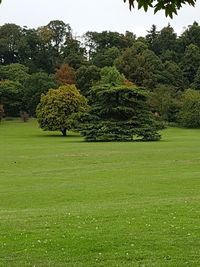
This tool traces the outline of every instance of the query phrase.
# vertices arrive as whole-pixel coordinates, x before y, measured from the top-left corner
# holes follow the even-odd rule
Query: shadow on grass
[[[52,138],[57,139],[65,141],[68,143],[83,143],[85,142],[83,138],[79,135],[76,135],[70,134],[66,136],[65,136],[58,134],[53,134],[55,135],[49,134],[40,134],[42,135],[36,134],[38,135],[34,135],[33,137],[38,138],[43,138],[50,139],[48,138],[52,139],[54,139]]]
[[[61,138],[65,139],[72,138],[81,138],[81,136],[79,135],[73,134],[75,135],[71,134],[64,136],[60,134],[42,134],[40,135],[38,134],[33,136],[38,137],[47,137],[45,138],[50,137]]]
[[[148,140],[136,139],[124,141],[118,141],[120,140],[114,141],[88,141],[83,139],[85,138],[78,134],[69,134],[65,136],[64,136],[61,134],[40,134],[42,135],[36,134],[38,135],[34,135],[35,137],[52,138],[57,138],[62,139],[68,142],[69,143],[104,143],[158,143],[163,142],[161,143],[168,142],[170,141],[166,139],[156,140]],[[79,140],[72,140],[74,139],[81,139]]]

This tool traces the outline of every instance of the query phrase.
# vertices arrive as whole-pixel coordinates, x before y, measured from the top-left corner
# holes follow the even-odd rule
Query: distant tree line
[[[80,38],[74,36],[70,25],[56,19],[45,26],[35,29],[31,29],[13,24],[5,24],[0,27],[0,94],[1,116],[18,116],[25,112],[31,116],[35,116],[37,107],[43,94],[47,94],[50,89],[56,89],[65,85],[75,85],[83,96],[88,99],[88,104],[93,106],[88,116],[98,125],[97,121],[101,118],[114,117],[121,121],[123,116],[128,118],[129,122],[133,119],[132,115],[127,115],[130,110],[122,100],[129,90],[133,89],[130,94],[133,99],[145,99],[157,121],[164,121],[170,123],[179,123],[187,127],[200,127],[200,120],[197,115],[195,120],[189,118],[188,112],[198,114],[200,107],[199,97],[200,89],[200,26],[195,22],[186,28],[180,36],[175,33],[173,28],[169,25],[158,31],[156,26],[152,25],[145,37],[138,37],[133,33],[128,31],[123,34],[116,32],[105,31],[101,32],[87,32]],[[104,102],[95,107],[94,99],[100,100],[98,95],[101,90],[101,98],[105,100],[109,93],[111,98],[117,98],[125,113],[117,111],[114,106],[112,112],[107,110]],[[106,113],[94,118],[94,110],[98,110],[100,106]],[[88,130],[82,128],[81,132],[90,134]],[[138,87],[138,96],[133,91]],[[191,106],[185,105],[190,100]],[[114,86],[119,93],[113,91]],[[110,101],[110,105],[115,102]]]

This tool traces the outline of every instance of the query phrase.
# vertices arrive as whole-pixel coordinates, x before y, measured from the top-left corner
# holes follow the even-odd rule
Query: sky
[[[155,15],[151,9],[146,14],[144,11],[135,9],[131,11],[129,9],[128,3],[124,3],[123,0],[2,0],[2,4],[0,6],[0,24],[1,26],[6,23],[14,23],[21,26],[26,26],[29,28],[35,28],[46,25],[52,20],[61,20],[67,23],[69,23],[72,28],[74,35],[80,36],[89,31],[96,31],[100,32],[104,30],[111,31],[116,31],[121,33],[125,33],[125,31],[130,31],[139,36],[145,36],[153,23],[156,25],[158,30],[160,30],[169,23],[179,35],[183,32],[186,27],[196,21],[200,24],[200,2],[198,0],[195,8],[188,6],[183,7],[173,19],[166,18],[163,10]]]

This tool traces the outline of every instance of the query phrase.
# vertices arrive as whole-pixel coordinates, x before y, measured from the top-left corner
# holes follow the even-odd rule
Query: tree
[[[174,30],[169,24],[168,26],[163,28],[160,32],[159,31],[153,40],[152,39],[151,47],[155,53],[156,55],[160,55],[164,54],[167,50],[172,51],[173,51],[176,49],[176,45],[177,35],[174,31]],[[153,32],[152,33],[153,35]]]
[[[197,46],[192,44],[188,46],[187,46],[183,57],[180,64],[184,73],[184,75],[187,79],[189,81],[189,85],[194,82],[194,79],[198,69],[200,65],[200,48]]]
[[[179,116],[180,118],[180,122],[181,126],[191,128],[200,128],[200,91],[189,89],[183,93],[182,99],[182,103],[180,112]]]
[[[156,24],[155,26],[154,23],[149,31],[147,31],[148,33],[146,36],[147,41],[149,46],[149,49],[154,50],[152,51],[156,52],[157,47],[155,43],[157,39],[159,32],[157,30]]]
[[[57,79],[60,83],[61,84],[75,84],[75,72],[73,68],[68,65],[70,64],[62,64],[59,69],[56,69],[56,74],[55,74]]]
[[[132,46],[135,41],[136,37],[133,33],[126,31],[125,35],[117,32],[104,31],[100,33],[96,32],[91,32],[89,31],[84,35],[85,39],[85,43],[86,49],[88,52],[88,56],[90,60],[91,60],[98,55],[103,54],[104,54],[107,49],[115,47],[121,50]],[[115,51],[111,50],[112,51],[108,51],[109,56],[113,57],[113,51],[115,56]]]
[[[46,94],[42,94],[40,103],[37,108],[37,112],[36,112],[39,125],[45,131],[58,131],[62,132],[63,136],[66,136],[66,131],[74,128],[76,123],[75,115],[80,112],[84,112],[87,106],[87,102],[85,97],[80,94],[75,85],[64,85],[56,89],[50,89]]]
[[[76,40],[71,37],[72,38],[67,38],[67,39],[62,47],[61,52],[61,56],[64,62],[66,62],[72,67],[77,70],[81,66],[86,64],[86,51],[84,47],[81,47],[81,43],[77,40]]]
[[[21,27],[15,24],[4,24],[4,25],[0,27],[0,64],[6,64],[15,63],[19,62],[18,44],[20,39],[22,35],[22,31]]]
[[[0,77],[6,80],[17,81],[21,83],[22,84],[24,84],[27,79],[28,79],[30,75],[28,73],[28,68],[25,66],[21,64],[17,63],[12,63],[12,64],[0,66]]]
[[[183,5],[188,4],[192,6],[195,6],[196,0],[166,0],[168,1],[162,0],[163,1],[158,0],[154,1],[155,0],[142,0],[144,1],[138,0],[128,0],[130,9],[135,7],[135,3],[139,4],[138,5],[138,9],[139,9],[143,8],[146,12],[149,8],[153,8],[154,12],[155,13],[161,10],[163,10],[165,11],[165,15],[170,17],[173,18],[173,14],[177,14],[177,10],[179,10]],[[122,0],[125,2],[127,2],[127,0]]]
[[[120,56],[116,59],[115,64],[115,65],[120,72],[124,74],[126,78],[138,86],[140,86],[145,87],[150,89],[154,88],[157,83],[159,80],[163,70],[163,66],[161,60],[155,55],[153,51],[149,50],[145,44],[137,41],[134,45],[130,48],[125,49]]]
[[[150,93],[149,102],[153,112],[162,120],[170,122],[177,122],[178,113],[179,109],[179,94],[177,94],[173,87],[174,86],[160,84],[155,88],[154,88],[153,92]]]
[[[153,116],[146,101],[147,99],[145,92],[137,88],[129,87],[122,85],[114,86],[110,84],[104,85],[94,86],[90,91],[89,99],[90,101],[90,109],[81,117],[78,128],[81,134],[85,137],[86,141],[131,141],[136,138],[140,137],[143,140],[157,140],[161,137],[157,132],[157,130]]]
[[[199,67],[195,76],[194,81],[191,86],[193,88],[191,89],[200,90],[200,67]]]
[[[50,88],[54,89],[58,87],[58,83],[56,80],[55,75],[49,75],[46,73],[42,72],[38,72],[29,76],[24,85],[23,105],[23,110],[27,112],[28,112],[29,115],[34,116],[35,116],[36,110],[37,105],[39,104],[42,93],[46,93]]]
[[[186,84],[185,79],[183,73],[183,72],[179,66],[174,62],[170,61],[166,61],[164,64],[165,71],[163,73],[163,78],[162,82],[165,84],[169,85],[170,87],[174,87],[174,91],[184,91],[182,90],[186,89]]]
[[[3,105],[5,114],[7,116],[11,116],[15,117],[19,115],[22,105],[23,87],[20,83],[15,81],[11,81],[7,80],[8,81],[0,82],[0,104]]]
[[[110,84],[114,86],[115,85],[121,85],[125,83],[125,79],[124,75],[120,74],[120,72],[115,68],[117,67],[105,67],[101,69],[101,78],[100,83],[103,84]]]
[[[41,39],[40,41],[40,37],[38,31],[34,29],[31,29],[23,28],[22,33],[22,35],[18,43],[19,62],[29,68],[29,72],[31,73],[36,72],[43,70],[48,71],[50,67],[49,66],[49,56],[46,55],[48,54],[44,52],[43,43]]]
[[[194,24],[188,26],[187,28],[182,34],[179,39],[179,45],[180,45],[179,49],[183,51],[185,50],[185,48],[191,44],[198,46],[200,49],[200,27],[197,22],[192,23]]]
[[[65,39],[68,38],[71,36],[71,28],[69,24],[65,24],[63,21],[57,20],[53,20],[48,23],[47,28],[51,30],[52,34],[51,37],[51,41],[54,46],[55,49],[59,52],[63,43],[67,40]]]
[[[4,109],[2,104],[0,104],[0,123],[3,118],[4,116]]]
[[[94,54],[92,59],[92,63],[98,67],[102,68],[108,66],[113,66],[114,64],[115,59],[120,55],[120,52],[118,48],[114,47],[103,50],[104,51],[98,52]]]
[[[97,67],[92,65],[90,66],[83,66],[79,68],[76,72],[76,83],[77,87],[81,92],[83,95],[87,96],[88,94],[89,89],[97,82],[99,81],[101,77],[100,74],[100,69]]]

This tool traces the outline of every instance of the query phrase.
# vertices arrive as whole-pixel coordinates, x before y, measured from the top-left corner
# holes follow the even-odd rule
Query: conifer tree
[[[138,138],[148,141],[153,140],[159,140],[160,136],[157,131],[157,127],[152,113],[151,112],[147,103],[147,94],[141,89],[123,85],[114,85],[109,84],[105,85],[94,86],[90,91],[90,110],[82,116],[79,126],[80,133],[84,136],[86,141],[131,141]]]

